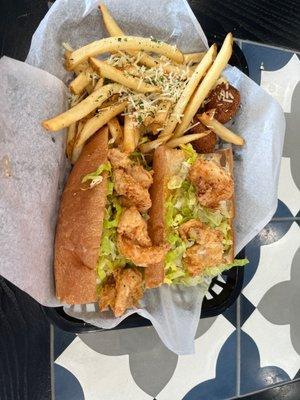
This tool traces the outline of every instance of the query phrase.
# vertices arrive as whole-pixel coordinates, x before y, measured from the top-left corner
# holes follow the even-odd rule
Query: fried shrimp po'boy
[[[150,210],[149,230],[151,238],[154,244],[168,244],[170,248],[163,261],[153,264],[145,270],[145,285],[149,288],[158,286],[163,283],[193,285],[200,283],[206,277],[212,277],[233,266],[244,265],[247,260],[234,260],[234,235],[233,231],[234,205],[233,161],[231,149],[225,149],[209,154],[197,154],[190,144],[179,149],[171,149],[165,146],[158,147],[154,154],[153,166],[154,172],[154,182],[151,189],[152,206]]]
[[[144,294],[144,271],[150,263],[158,263],[162,261],[169,247],[167,244],[153,246],[147,230],[147,213],[151,205],[149,188],[153,181],[152,173],[132,160],[118,149],[108,149],[108,130],[104,127],[87,143],[72,170],[62,196],[56,233],[55,250],[55,268],[56,294],[63,304],[84,304],[98,301],[100,310],[111,308],[116,316],[122,315],[127,308],[135,306]]]

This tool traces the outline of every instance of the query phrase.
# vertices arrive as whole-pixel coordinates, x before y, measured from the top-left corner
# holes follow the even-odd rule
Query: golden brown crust
[[[234,261],[235,243],[235,235],[233,223],[235,215],[235,190],[233,190],[233,194],[231,198],[227,201],[227,205],[229,210],[230,216],[230,223],[232,235],[232,240],[233,242],[230,251],[226,257],[226,263],[231,263]],[[232,178],[234,178],[233,173],[233,157],[232,148],[226,148],[228,149],[223,149],[218,151],[217,153],[222,154],[222,155],[225,159],[226,166]],[[223,161],[222,156],[220,161],[222,166]]]
[[[151,194],[152,206],[149,213],[150,217],[148,226],[150,237],[154,245],[163,244],[165,241],[166,233],[165,229],[164,216],[165,211],[164,208],[165,201],[168,195],[168,190],[166,184],[169,178],[174,172],[180,163],[180,159],[179,155],[184,155],[180,150],[169,149],[163,146],[155,150],[153,162],[154,180],[150,194]],[[164,279],[164,264],[160,263],[148,266],[145,270],[145,284],[146,288],[151,288],[156,287],[163,283]],[[233,176],[233,158],[231,148],[220,150],[214,153],[208,154],[204,156],[213,159],[227,169],[231,176]],[[234,204],[234,194],[231,199],[227,200],[227,204],[231,217],[230,223],[234,240],[233,221],[235,211]],[[231,263],[234,259],[234,241],[231,249],[231,251],[226,256],[225,263]]]
[[[153,171],[154,169],[153,183],[150,189],[150,194],[152,205],[149,211],[149,221],[148,225],[149,235],[154,245],[159,245],[165,243],[165,229],[164,216],[165,210],[164,206],[166,195],[166,182],[168,174],[167,149],[165,146],[161,146],[155,150],[153,161]],[[164,262],[150,265],[145,269],[145,288],[153,288],[158,286],[164,282]]]
[[[87,174],[93,172],[103,163],[107,161],[108,145],[108,128],[103,128],[87,142],[77,162],[71,172],[64,190],[61,201],[56,231],[55,248],[55,271],[56,295],[63,302],[69,304],[83,304],[96,301],[96,266],[102,232],[102,225],[104,214],[106,198],[106,174],[103,175],[103,181],[91,189],[83,190],[82,178]]]

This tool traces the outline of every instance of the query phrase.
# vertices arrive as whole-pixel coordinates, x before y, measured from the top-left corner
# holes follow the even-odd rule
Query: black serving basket
[[[203,299],[201,314],[201,318],[213,317],[221,314],[235,302],[241,291],[243,282],[244,267],[235,267],[225,272],[220,276],[214,277],[208,291],[208,295]],[[44,312],[51,323],[63,330],[74,333],[83,333],[95,331],[101,331],[104,329],[96,327],[81,320],[73,318],[68,315],[64,312],[63,307],[49,308],[51,307],[43,307]],[[112,329],[118,329],[131,328],[151,325],[151,322],[147,319],[136,314],[133,314],[121,322],[118,326]],[[244,250],[239,254],[238,258],[244,258]]]
[[[244,267],[235,267],[227,271],[220,276],[213,278],[207,294],[202,302],[201,318],[213,317],[221,314],[233,304],[239,295],[242,289],[244,272]],[[66,331],[76,333],[80,333],[96,331],[102,331],[103,329],[96,327],[81,320],[73,318],[68,315],[64,312],[63,307],[49,308],[51,307],[43,307],[44,312],[51,323]],[[152,325],[149,320],[134,313],[121,322],[118,326],[112,329],[120,329],[138,327]],[[233,48],[233,54],[229,64],[238,68],[247,75],[249,75],[247,62],[241,50],[235,42]],[[241,251],[236,258],[244,258],[244,251]],[[218,38],[214,38],[217,44],[223,41]]]

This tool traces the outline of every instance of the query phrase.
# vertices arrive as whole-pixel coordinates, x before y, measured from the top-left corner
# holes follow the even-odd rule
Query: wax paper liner
[[[40,121],[66,109],[67,90],[64,84],[71,78],[62,67],[63,56],[62,42],[68,42],[74,49],[91,41],[107,36],[97,9],[97,2],[93,0],[57,0],[46,15],[34,35],[26,64],[6,58],[0,60],[1,83],[0,113],[0,222],[1,274],[44,305],[55,306],[60,305],[54,295],[53,270],[53,244],[58,204],[64,180],[68,173],[68,167],[64,154],[65,139],[63,133],[47,133],[40,127]],[[235,149],[236,222],[236,252],[243,248],[263,227],[270,219],[275,211],[277,203],[277,188],[285,125],[283,113],[277,102],[251,80],[235,68],[228,67],[225,73],[231,83],[241,91],[242,106],[235,120],[234,130],[245,138],[247,144],[241,149]],[[64,308],[68,314],[104,328],[114,327],[128,315],[137,312],[150,320],[164,343],[177,354],[193,353],[193,342],[207,284],[190,288],[181,287],[173,288],[166,286],[146,292],[138,310],[130,310],[121,318],[114,318],[110,312],[100,313],[96,304]],[[136,0],[130,2],[111,0],[105,2],[125,32],[133,35],[152,36],[177,45],[185,52],[200,51],[207,47],[207,42],[202,30],[186,1],[182,0]]]

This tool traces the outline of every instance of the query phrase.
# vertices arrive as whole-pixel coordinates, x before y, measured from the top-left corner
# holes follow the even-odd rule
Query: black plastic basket
[[[202,305],[201,318],[205,318],[215,316],[221,314],[235,302],[241,291],[243,283],[244,270],[242,266],[226,271],[219,277],[214,277],[208,291],[209,294],[205,297]],[[97,331],[103,330],[80,320],[71,317],[64,312],[63,307],[52,308],[46,307],[42,307],[49,321],[63,330],[75,333],[79,333]],[[234,42],[233,50],[233,54],[230,60],[230,64],[238,68],[247,75],[249,75],[247,62],[241,49]],[[133,314],[121,322],[115,329],[120,329],[137,327],[151,325],[150,321],[136,314]],[[241,251],[237,258],[244,258],[244,251]],[[222,40],[219,38],[214,38],[218,45]]]
[[[241,291],[243,283],[244,267],[239,267],[226,271],[220,276],[213,278],[208,291],[209,294],[204,298],[202,306],[201,317],[202,318],[212,317],[221,314],[235,302]],[[78,333],[97,331],[102,331],[103,329],[96,327],[81,320],[73,318],[68,315],[64,312],[63,307],[49,308],[51,307],[43,307],[44,312],[51,323],[52,323],[61,329],[69,332]],[[112,329],[120,329],[138,327],[151,325],[151,321],[136,314],[133,314],[121,322],[118,326]],[[239,254],[238,258],[244,258],[244,250]]]

